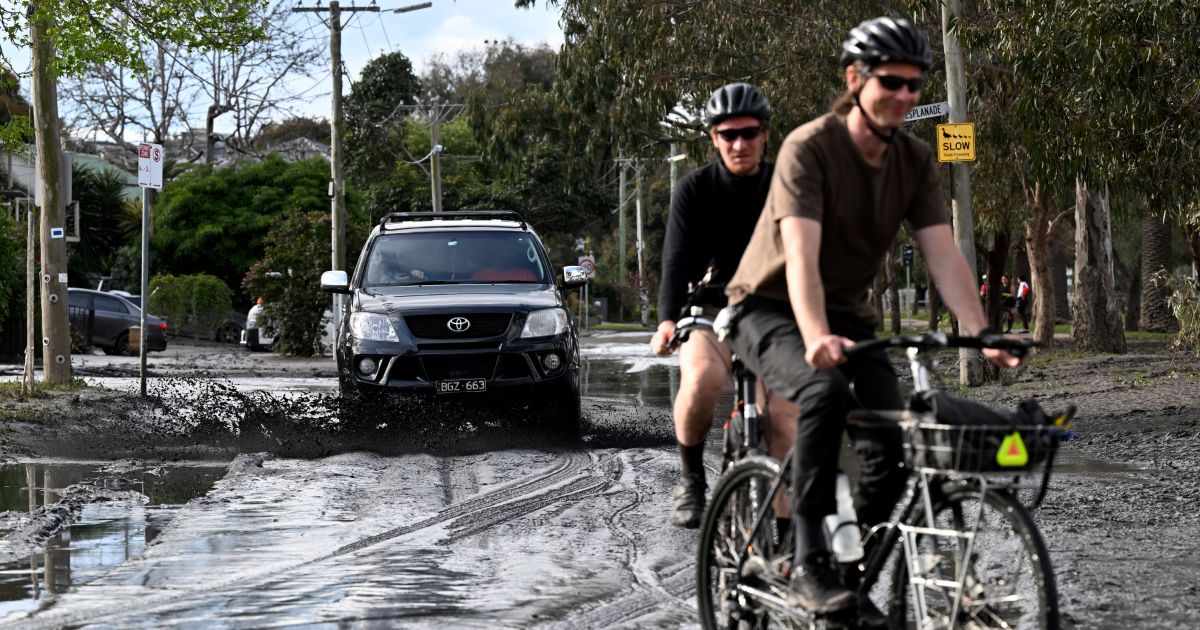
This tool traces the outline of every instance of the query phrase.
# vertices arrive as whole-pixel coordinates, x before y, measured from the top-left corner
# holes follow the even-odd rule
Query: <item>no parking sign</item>
[[[595,261],[594,256],[588,255],[578,257],[578,265],[583,267],[586,275],[589,278],[594,277],[596,269],[595,266]]]

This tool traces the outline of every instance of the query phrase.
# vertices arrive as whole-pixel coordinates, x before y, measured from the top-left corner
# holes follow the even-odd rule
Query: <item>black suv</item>
[[[335,347],[341,395],[368,398],[389,392],[421,392],[447,396],[502,396],[514,398],[563,430],[576,430],[580,414],[578,338],[562,291],[586,283],[583,267],[564,267],[562,280],[553,273],[541,240],[520,216],[512,212],[453,212],[392,213],[381,220],[369,235],[352,278],[343,271],[326,271],[321,278],[322,290],[351,295],[343,310]]]

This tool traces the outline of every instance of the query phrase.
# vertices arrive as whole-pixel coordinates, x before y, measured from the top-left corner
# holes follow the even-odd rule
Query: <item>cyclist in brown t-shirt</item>
[[[975,293],[974,279],[951,233],[937,169],[928,144],[898,129],[917,101],[921,83],[933,60],[925,35],[908,20],[882,17],[858,24],[844,43],[842,57],[847,90],[831,112],[792,131],[781,148],[767,201],[747,250],[726,292],[738,313],[730,339],[734,351],[771,388],[800,407],[792,490],[796,547],[789,602],[821,614],[853,607],[854,595],[835,578],[821,521],[836,510],[835,486],[841,440],[847,412],[855,404],[874,409],[901,409],[896,376],[883,352],[847,362],[843,347],[873,336],[879,318],[868,300],[868,290],[904,220],[911,225],[943,300],[968,332],[985,332],[986,319]],[[899,428],[852,434],[862,463],[856,502],[860,524],[867,526],[886,520],[904,485]],[[984,351],[997,364],[1016,365],[1020,360],[1001,351]],[[879,614],[865,600],[861,605],[876,622]]]

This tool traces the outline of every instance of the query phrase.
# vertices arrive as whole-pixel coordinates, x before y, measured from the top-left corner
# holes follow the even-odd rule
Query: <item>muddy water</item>
[[[213,482],[224,474],[224,466],[200,465],[144,468],[139,465],[115,465],[111,462],[85,463],[30,463],[0,467],[0,506],[5,522],[42,541],[38,551],[12,561],[12,550],[2,556],[9,559],[0,563],[0,620],[27,611],[92,580],[114,566],[141,556],[184,503],[207,492]],[[64,494],[89,496],[69,525],[45,539],[40,538],[55,517],[45,511],[59,502]]]
[[[668,406],[678,379],[670,361],[643,357],[644,339],[615,335],[591,340],[583,373],[586,418],[582,439],[564,444],[529,430],[490,421],[467,408],[431,422],[411,409],[387,410],[371,420],[388,428],[346,433],[323,422],[321,393],[304,389],[329,380],[304,374],[259,388],[251,377],[214,390],[198,381],[186,405],[137,411],[169,426],[181,406],[204,432],[168,431],[170,440],[190,441],[225,459],[263,449],[277,456],[241,455],[206,494],[172,510],[169,524],[140,548],[81,577],[83,561],[72,558],[73,579],[63,592],[48,597],[44,576],[35,601],[31,573],[26,555],[5,566],[22,596],[12,601],[8,622],[27,627],[226,627],[375,625],[413,627],[694,627],[694,533],[668,527],[669,489],[679,471]],[[1027,371],[1012,389],[972,392],[1007,404],[1030,394],[1051,402],[1077,401],[1084,410],[1075,426],[1080,438],[1063,449],[1046,503],[1037,514],[1056,571],[1065,628],[1194,627],[1200,599],[1194,579],[1200,563],[1200,501],[1196,393],[1175,380],[1100,381],[1092,366]],[[136,524],[153,501],[108,502],[125,517],[81,512],[87,519]],[[230,438],[219,431],[249,417],[262,429]],[[709,443],[709,464],[715,463],[716,432]]]

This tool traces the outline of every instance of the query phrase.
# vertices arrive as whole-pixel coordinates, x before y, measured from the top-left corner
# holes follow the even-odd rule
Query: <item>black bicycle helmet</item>
[[[747,83],[730,83],[713,92],[705,108],[705,117],[709,127],[714,126],[729,118],[737,116],[751,116],[765,122],[770,119],[772,112],[771,107],[767,99],[760,89]]]
[[[869,69],[890,62],[900,62],[912,64],[920,68],[922,72],[928,71],[933,61],[932,52],[925,34],[909,20],[902,18],[893,18],[884,16],[864,21],[850,31],[848,39],[842,44],[841,63],[843,68],[857,61],[863,61]]]

